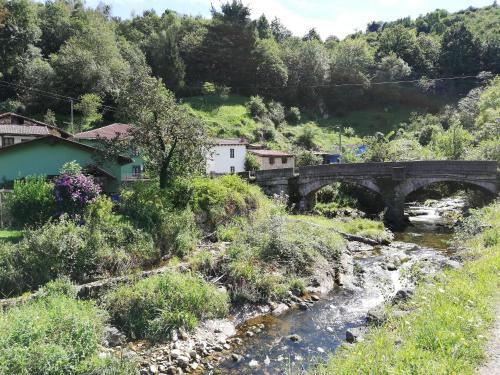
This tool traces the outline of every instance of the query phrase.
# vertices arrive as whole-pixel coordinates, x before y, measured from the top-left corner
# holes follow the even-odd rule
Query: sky
[[[257,18],[263,13],[270,20],[277,16],[288,29],[298,36],[302,36],[314,26],[323,38],[332,35],[342,38],[357,30],[365,30],[367,23],[374,20],[390,21],[408,16],[413,18],[438,8],[454,11],[464,9],[470,6],[480,7],[492,4],[494,0],[350,0],[243,0],[243,3],[251,8],[253,18]],[[103,2],[112,6],[112,15],[124,18],[130,18],[133,14],[140,15],[144,10],[153,9],[160,14],[166,9],[171,9],[183,14],[210,16],[211,3],[217,8],[224,1],[218,0],[158,0],[152,1],[130,0],[87,0],[86,5],[94,7]]]

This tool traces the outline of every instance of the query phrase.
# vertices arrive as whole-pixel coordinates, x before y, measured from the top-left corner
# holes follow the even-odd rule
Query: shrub
[[[105,313],[97,308],[93,302],[87,301],[78,301],[67,295],[57,291],[64,282],[58,282],[58,286],[49,283],[46,288],[51,291],[44,296],[19,307],[14,307],[4,312],[0,311],[0,374],[97,374],[107,373],[134,374],[136,370],[132,364],[126,362],[120,363],[115,359],[104,360],[97,358],[98,347],[101,341],[104,322],[106,317]]]
[[[311,151],[305,150],[303,150],[296,154],[296,166],[299,167],[311,166],[315,165],[319,165],[323,163],[323,158],[319,155],[317,155]]]
[[[252,154],[248,153],[247,152],[245,159],[245,170],[248,171],[258,171],[260,168],[260,164],[256,156]]]
[[[279,127],[285,120],[285,111],[283,106],[281,103],[274,101],[270,101],[268,104],[268,118],[273,122],[276,127]]]
[[[101,190],[99,185],[95,184],[92,178],[81,173],[73,174],[67,173],[63,173],[54,181],[54,196],[60,214],[66,213],[72,216],[83,214],[85,207],[97,198]]]
[[[53,184],[49,182],[43,177],[27,177],[23,180],[16,180],[14,183],[13,192],[7,196],[6,205],[13,220],[14,225],[22,227],[28,225],[32,226],[41,224],[48,220],[54,213],[55,207],[55,202],[52,192],[53,188]]]
[[[0,292],[5,294],[22,292],[26,290],[33,289],[49,281],[61,276],[67,276],[74,282],[86,282],[99,276],[121,274],[145,264],[149,264],[159,259],[159,255],[153,244],[151,237],[139,230],[135,229],[128,223],[117,220],[105,221],[87,214],[87,224],[81,227],[67,217],[63,217],[57,222],[49,222],[36,230],[27,230],[23,239],[17,245],[7,244],[0,246]]]
[[[286,114],[286,118],[287,122],[294,125],[299,123],[301,119],[301,113],[299,108],[297,107],[290,107]]]
[[[209,284],[199,276],[191,274],[183,274],[175,272],[170,272],[142,280],[131,286],[123,286],[105,295],[105,304],[112,317],[113,322],[132,338],[145,338],[161,341],[166,340],[171,334],[173,329],[182,328],[189,330],[193,329],[199,320],[224,317],[228,312],[228,300],[226,294],[218,292],[214,285]]]
[[[258,96],[251,96],[249,101],[246,104],[247,109],[251,116],[257,118],[261,119],[265,117],[267,114],[267,109],[265,104],[263,100],[260,96],[256,95]]]

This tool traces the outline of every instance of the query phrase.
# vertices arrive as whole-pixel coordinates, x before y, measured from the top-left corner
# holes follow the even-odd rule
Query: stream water
[[[295,373],[300,373],[319,360],[323,359],[345,341],[346,331],[351,328],[365,325],[367,313],[372,309],[390,300],[398,290],[412,285],[408,277],[412,265],[417,263],[430,274],[437,272],[442,262],[447,260],[447,242],[451,236],[451,231],[443,225],[443,212],[458,210],[462,203],[458,200],[448,199],[436,203],[431,207],[408,205],[408,210],[412,224],[403,233],[396,233],[395,241],[388,246],[371,247],[366,245],[358,244],[351,250],[354,273],[353,281],[336,289],[306,310],[292,309],[277,317],[269,315],[251,320],[239,327],[238,332],[243,344],[234,351],[242,357],[237,361],[229,358],[209,372],[213,374],[281,374],[291,370]],[[263,327],[261,331],[252,337],[247,337],[245,332],[256,327]],[[296,341],[290,340],[290,335],[297,335],[301,338]]]

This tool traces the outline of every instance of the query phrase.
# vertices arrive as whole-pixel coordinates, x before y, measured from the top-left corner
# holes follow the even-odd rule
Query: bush
[[[272,212],[262,217],[255,218],[248,224],[229,248],[227,261],[223,266],[224,272],[227,276],[230,287],[231,297],[234,302],[248,301],[259,302],[282,298],[289,289],[299,290],[297,278],[311,275],[315,267],[322,262],[330,261],[335,269],[338,264],[340,253],[344,246],[344,241],[339,235],[328,229],[302,222],[294,221],[281,214]]]
[[[150,236],[132,227],[129,223],[118,220],[104,220],[88,213],[86,225],[80,226],[65,216],[57,222],[49,222],[37,229],[26,231],[23,239],[17,245],[5,244],[0,246],[0,294],[18,293],[35,288],[49,281],[61,276],[67,276],[74,282],[86,282],[100,276],[122,274],[140,266],[153,263],[159,259],[159,255]]]
[[[111,315],[113,322],[132,338],[146,338],[158,341],[163,341],[169,338],[173,330],[177,328],[192,330],[197,324],[199,320],[224,317],[228,312],[228,300],[226,294],[218,292],[216,288],[198,276],[190,274],[182,274],[175,272],[170,272],[142,280],[131,286],[123,286],[107,294],[104,299],[107,308]]]
[[[301,119],[301,113],[299,108],[297,107],[290,107],[286,114],[286,119],[288,123],[295,125],[299,123]]]
[[[86,206],[97,198],[101,190],[99,185],[95,184],[92,178],[81,173],[71,174],[73,173],[63,173],[54,181],[54,197],[60,214],[66,213],[71,216],[82,215]]]
[[[247,152],[245,159],[245,170],[248,171],[256,171],[260,170],[260,164],[256,156],[252,154],[248,153]]]
[[[296,166],[299,167],[311,166],[315,165],[319,165],[323,164],[323,159],[320,155],[316,155],[313,151],[303,150],[296,154]]]
[[[106,317],[105,313],[89,301],[78,301],[63,293],[58,292],[64,282],[57,282],[58,286],[51,284],[47,285],[46,289],[51,291],[44,296],[19,307],[14,307],[4,312],[0,311],[0,374],[49,374],[53,375],[78,374],[101,374],[106,373],[135,374],[135,369],[133,365],[125,361],[121,363],[115,359],[104,360],[97,358],[98,348],[101,342],[103,327]],[[70,289],[70,285],[61,289]]]
[[[262,119],[267,115],[267,109],[265,104],[263,100],[260,96],[256,95],[258,96],[251,96],[249,101],[246,104],[247,109],[251,116],[255,118]]]
[[[285,120],[285,111],[283,106],[280,102],[272,101],[268,103],[268,113],[267,115],[269,119],[273,122],[276,127],[279,127]]]
[[[45,222],[54,214],[55,206],[55,202],[52,191],[53,189],[53,184],[49,182],[43,177],[27,177],[23,180],[16,180],[14,183],[13,192],[7,196],[6,205],[13,220],[13,224],[20,227],[28,226],[33,226],[41,224]]]

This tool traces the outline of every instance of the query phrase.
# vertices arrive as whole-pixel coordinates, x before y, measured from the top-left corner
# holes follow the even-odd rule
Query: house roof
[[[35,143],[38,143],[48,141],[52,142],[53,144],[58,143],[64,143],[93,152],[101,153],[102,151],[97,148],[77,142],[64,138],[52,135],[49,135],[37,138],[27,141],[18,143],[0,148],[0,154],[10,151],[14,149],[18,149],[31,146]],[[131,158],[121,155],[119,155],[117,159],[120,165],[128,164],[132,162]]]
[[[62,137],[67,138],[72,136],[71,133],[65,131],[55,126],[47,124],[43,122],[30,118],[11,112],[0,113],[0,119],[7,117],[14,117],[25,120],[34,124],[35,125],[13,124],[1,124],[1,126],[11,126],[16,128],[9,129],[12,130],[16,130],[20,133],[13,133],[5,131],[5,133],[9,134],[34,135],[39,135],[48,134],[52,133],[47,129],[53,130],[59,133]],[[35,128],[39,128],[44,126],[46,132],[42,134],[36,132],[41,132],[43,131]],[[26,133],[30,130],[34,131],[34,133]],[[0,132],[4,132],[1,128]],[[21,128],[27,128],[23,130]],[[6,130],[9,130],[7,127]]]
[[[214,142],[216,145],[221,146],[225,146],[242,145],[246,145],[248,144],[247,140],[243,138],[238,138],[240,139],[215,139]]]
[[[99,128],[79,133],[74,135],[75,138],[80,139],[86,139],[90,140],[97,139],[112,139],[118,136],[119,138],[128,136],[132,127],[132,124],[114,123],[109,125]]]
[[[247,151],[251,153],[258,156],[269,157],[291,157],[295,155],[289,153],[277,150],[270,150],[256,149],[252,149]]]
[[[0,124],[0,134],[17,135],[37,135],[35,136],[44,135],[49,135],[50,133],[49,129],[43,126],[35,125],[24,125],[4,124]]]

